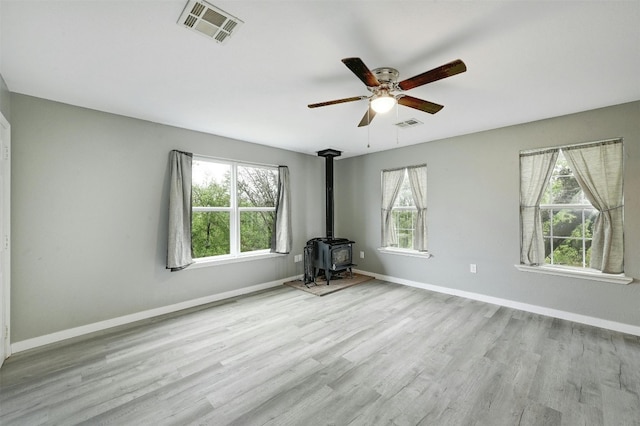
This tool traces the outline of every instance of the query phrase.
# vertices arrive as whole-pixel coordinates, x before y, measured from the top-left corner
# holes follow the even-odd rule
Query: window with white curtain
[[[202,157],[194,156],[192,170],[192,243],[194,259],[218,257],[238,257],[250,254],[269,253],[275,224],[276,204],[278,193],[278,168],[218,160]]]
[[[560,148],[551,177],[540,204],[540,211],[543,228],[543,237],[545,248],[545,264],[570,266],[584,268],[590,267],[591,248],[594,224],[598,212],[587,199],[563,153]]]
[[[624,274],[623,211],[623,151],[622,138],[597,142],[521,152],[520,163],[521,266],[556,266],[610,274]]]
[[[427,252],[427,230],[426,223],[427,201],[426,197],[427,179],[427,173],[426,164],[382,171],[382,206],[381,210],[382,234],[382,249],[388,249],[409,252]]]

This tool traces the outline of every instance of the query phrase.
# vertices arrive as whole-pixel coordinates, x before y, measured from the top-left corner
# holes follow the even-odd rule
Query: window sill
[[[523,272],[529,272],[576,278],[626,285],[633,281],[633,277],[628,277],[623,274],[610,274],[592,270],[584,270],[567,267],[549,266],[539,266],[513,265],[519,270]]]
[[[410,257],[427,258],[427,259],[432,257],[431,253],[427,251],[426,252],[422,252],[414,250],[400,249],[384,247],[376,249],[381,253],[397,255],[405,256]]]
[[[188,269],[195,269],[213,266],[217,266],[227,264],[238,263],[271,258],[286,256],[285,254],[273,253],[268,252],[266,253],[262,253],[249,255],[235,256],[237,257],[227,256],[223,256],[194,259],[195,263],[189,266]]]

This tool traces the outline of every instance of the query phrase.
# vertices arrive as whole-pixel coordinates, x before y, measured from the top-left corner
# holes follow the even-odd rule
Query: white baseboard
[[[226,299],[278,286],[286,282],[299,278],[299,274],[291,277],[204,297],[102,321],[17,342],[11,344],[11,353],[14,354],[46,345],[131,323]],[[530,304],[444,287],[354,269],[354,272],[372,276],[381,280],[435,292],[457,296],[547,316],[566,320],[616,331],[633,335],[640,336],[640,327],[632,325],[578,314]]]
[[[214,302],[251,293],[281,285],[285,282],[299,278],[299,275],[291,277],[230,291],[174,304],[119,317],[61,331],[13,343],[10,350],[14,354],[71,338],[77,337],[142,320],[147,319]]]
[[[511,308],[542,315],[598,327],[633,335],[640,336],[640,326],[633,325],[587,316],[570,312],[504,299],[471,292],[444,287],[398,278],[359,270],[353,270],[359,273],[373,276],[378,279],[394,283],[423,289],[435,292],[452,295]]]

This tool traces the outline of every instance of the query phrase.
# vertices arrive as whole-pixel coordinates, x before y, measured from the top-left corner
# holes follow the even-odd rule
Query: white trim
[[[516,264],[515,267],[522,272],[528,272],[552,275],[566,277],[575,278],[605,282],[623,285],[627,285],[633,281],[633,277],[628,277],[623,274],[609,274],[594,270],[583,270],[564,267],[546,265],[542,266],[532,266]]]
[[[431,253],[427,251],[425,252],[421,252],[416,250],[402,249],[385,247],[381,247],[376,249],[381,253],[397,255],[411,257],[428,258],[427,259],[432,257]]]
[[[555,210],[571,210],[569,209],[578,210],[598,210],[589,203],[585,204],[572,203],[574,204],[544,204],[539,204],[540,209]]]
[[[212,166],[229,165],[230,180],[229,185],[229,205],[216,207],[212,206],[191,206],[192,213],[219,212],[227,212],[229,215],[229,255],[221,255],[219,260],[216,264],[232,263],[237,262],[236,258],[244,257],[241,248],[241,214],[245,212],[276,211],[275,207],[256,206],[254,207],[244,207],[240,206],[238,182],[238,168],[244,168],[261,169],[270,171],[275,173],[276,179],[278,172],[278,166],[245,162],[234,160],[225,160],[194,154],[192,159],[196,162],[205,163]],[[212,264],[212,258],[200,258],[204,260],[198,263],[206,262]],[[226,259],[234,259],[229,261]]]
[[[209,156],[200,154],[193,154],[193,159],[196,160],[200,158],[204,161],[212,161],[226,163],[237,163],[241,165],[255,166],[263,168],[276,168],[276,169],[280,166],[278,165],[240,160],[235,159],[231,159],[220,157]]]
[[[278,286],[285,282],[298,279],[298,275],[239,289],[165,306],[65,330],[13,343],[9,349],[14,354],[72,338],[143,320],[225,299],[235,297]],[[408,280],[354,269],[354,272],[373,276],[377,279],[393,283],[456,296],[552,317],[640,336],[640,326],[636,326],[587,316],[573,313],[475,293]]]
[[[233,255],[225,256],[218,256],[194,259],[194,263],[184,270],[196,269],[206,267],[217,266],[227,264],[237,263],[285,256],[285,254],[275,253],[267,252],[269,253],[263,253],[247,255],[231,256]]]
[[[640,336],[640,326],[633,325],[579,314],[536,305],[529,304],[461,290],[438,286],[404,279],[383,275],[370,273],[365,271],[355,271],[367,275],[375,275],[376,279],[435,292],[452,295],[524,311],[583,324],[602,328],[633,335]]]
[[[239,289],[213,295],[139,312],[74,328],[61,331],[13,343],[10,348],[15,353],[21,352],[68,339],[81,336],[119,326],[133,323],[138,321],[152,318],[190,308],[203,305],[221,300],[239,296],[281,285],[285,282],[299,278],[298,275],[291,277],[277,280]]]
[[[12,246],[11,241],[11,125],[0,111],[0,132],[2,132],[0,139],[0,161],[5,162],[2,168],[2,178],[3,186],[2,190],[3,198],[0,202],[2,211],[2,230],[4,235],[0,235],[0,256],[2,256],[3,278],[3,284],[0,288],[1,293],[0,296],[2,307],[0,315],[5,315],[0,322],[0,337],[3,341],[2,347],[3,351],[0,351],[0,366],[2,366],[5,359],[9,357],[12,353],[10,341],[11,331],[11,317],[10,313],[11,307],[11,250]]]

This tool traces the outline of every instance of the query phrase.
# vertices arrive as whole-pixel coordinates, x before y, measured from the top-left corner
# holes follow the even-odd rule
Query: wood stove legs
[[[326,281],[326,285],[330,285],[331,279],[335,276],[341,273],[348,271],[350,280],[353,278],[353,274],[352,267],[358,265],[351,263],[353,264],[344,265],[338,270],[329,270],[327,271],[321,268],[317,268],[310,265],[308,265],[309,269],[305,271],[305,276],[304,283],[307,288],[309,288],[311,283],[314,285],[319,285],[316,279],[322,273],[325,277]]]
[[[349,278],[353,278],[352,265],[343,269],[338,270],[334,271],[326,271],[318,268],[318,272],[314,271],[314,281],[313,281],[315,285],[319,285],[315,279],[319,274],[322,270],[326,280],[326,285],[330,285],[331,278],[343,272],[348,271],[349,273]]]

